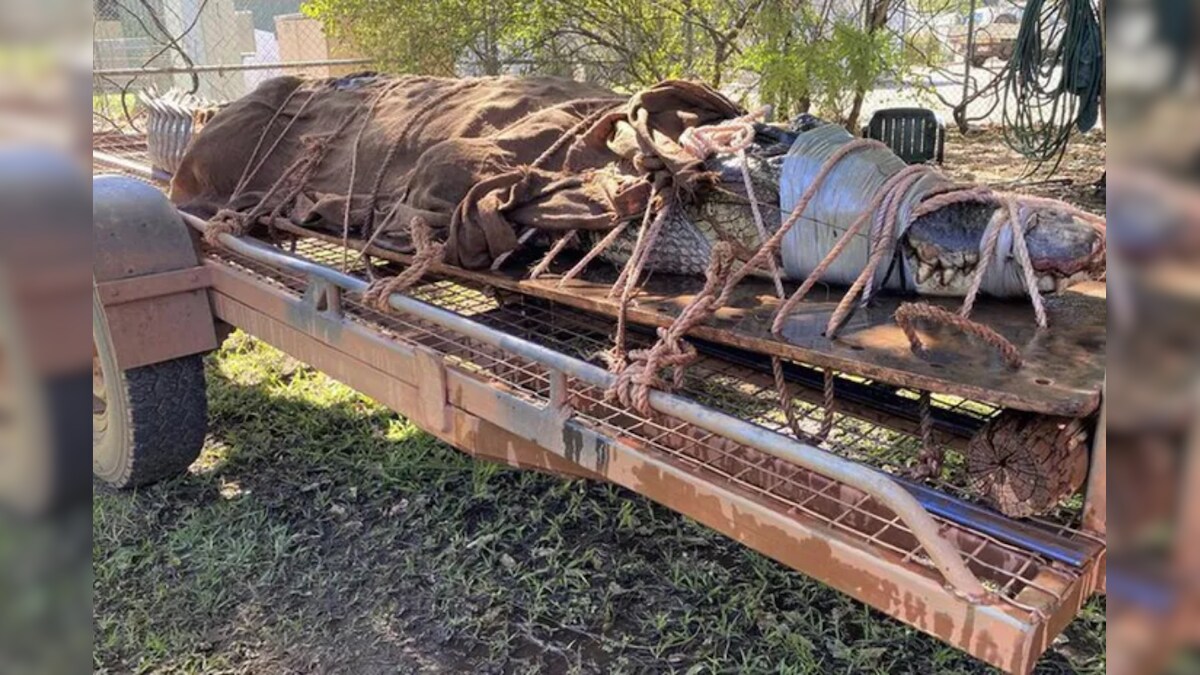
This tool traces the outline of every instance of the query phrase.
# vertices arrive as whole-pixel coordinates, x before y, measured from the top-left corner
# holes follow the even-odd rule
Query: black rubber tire
[[[125,437],[110,447],[109,459],[116,459],[117,471],[98,470],[97,457],[93,457],[94,473],[105,482],[121,490],[148,485],[182,474],[196,459],[202,450],[207,428],[207,407],[203,360],[201,356],[195,355],[125,371],[122,385],[127,414],[124,422],[110,427],[108,431],[120,433]],[[123,457],[114,457],[112,452],[122,453]]]
[[[123,371],[117,369],[103,319],[94,316],[94,336],[97,362],[103,373],[103,388],[107,405],[102,415],[93,414],[93,475],[117,489],[126,489],[148,485],[181,474],[195,461],[202,449],[207,430],[207,404],[203,356],[194,355]]]

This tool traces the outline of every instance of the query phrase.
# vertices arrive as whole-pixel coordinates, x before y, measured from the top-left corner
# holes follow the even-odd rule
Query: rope
[[[659,339],[652,348],[631,353],[629,363],[623,357],[627,304],[644,264],[646,250],[652,247],[657,235],[657,225],[669,209],[664,209],[648,228],[645,221],[650,216],[648,209],[632,256],[625,266],[610,292],[610,297],[620,287],[622,291],[618,314],[617,342],[609,358],[611,372],[618,377],[607,396],[627,406],[634,406],[641,412],[648,411],[649,390],[661,384],[656,374],[662,367],[674,367],[676,383],[682,383],[683,369],[695,359],[695,350],[681,341],[682,336],[711,316],[715,309],[727,305],[737,284],[766,261],[774,258],[785,236],[797,222],[827,177],[842,160],[855,152],[872,147],[886,147],[880,142],[868,139],[859,139],[842,146],[827,160],[791,215],[740,269],[732,270],[733,248],[728,242],[720,242],[714,246],[704,288],[676,318],[668,328],[658,330]],[[787,387],[780,387],[778,393],[786,414],[791,398]],[[777,382],[782,379],[782,364],[779,364]]]
[[[574,240],[577,235],[577,230],[573,230],[560,237],[539,263],[534,267],[529,276],[530,280],[535,280],[547,271],[555,258]]]
[[[626,104],[622,102],[608,107],[599,109],[583,118],[565,132],[529,166],[533,169],[541,169],[553,156],[581,133],[596,124],[607,115],[618,108],[622,107]]]
[[[256,158],[271,128],[288,105],[299,92],[301,87],[297,87],[287,96],[282,104],[276,109],[268,122],[264,127],[248,160],[237,185],[230,198],[230,203],[239,198],[254,177],[273,153],[298,119],[306,110],[315,97],[318,89],[312,89],[297,113],[293,115],[267,151],[251,171],[251,166]]]
[[[718,154],[735,154],[743,152],[753,144],[756,132],[754,126],[755,122],[765,117],[768,108],[764,107],[752,113],[721,123],[698,127],[689,127],[681,135],[679,141],[681,146],[698,159],[703,160]]]
[[[658,232],[671,213],[673,202],[668,202],[648,226],[645,221],[650,218],[651,208],[647,208],[637,242],[630,258],[610,293],[624,284],[619,301],[617,333],[614,354],[616,364],[623,362],[627,327],[627,309],[639,279],[649,251],[657,240]],[[649,203],[653,204],[653,195]]]
[[[739,149],[737,153],[741,164],[743,181],[747,194],[759,238],[760,245],[767,240],[768,236],[748,165],[748,157],[744,149]],[[782,300],[786,297],[786,292],[784,287],[777,257],[773,255],[768,259],[768,265],[778,297]]]
[[[221,245],[220,240],[221,235],[242,236],[262,213],[263,206],[271,200],[278,191],[294,178],[295,174],[306,170],[305,166],[312,161],[308,153],[301,153],[280,175],[267,191],[247,213],[239,212],[229,207],[219,210],[210,222],[210,226],[204,233],[205,242],[214,247]]]
[[[617,401],[644,414],[650,414],[649,396],[652,389],[662,387],[657,373],[666,367],[674,370],[674,387],[682,386],[685,370],[697,357],[696,349],[682,339],[685,335],[709,317],[716,305],[717,289],[728,280],[734,258],[733,246],[726,242],[720,242],[714,246],[704,288],[693,302],[666,328],[658,329],[659,340],[650,349],[633,351],[629,355],[629,363],[623,363],[617,353],[611,360],[610,367],[617,377],[613,385],[606,393],[606,399]]]
[[[372,282],[362,294],[363,302],[382,311],[390,310],[389,299],[391,295],[404,292],[417,283],[433,265],[442,261],[444,252],[444,243],[434,241],[433,231],[425,220],[415,216],[410,223],[410,236],[415,247],[415,253],[409,266],[398,275]]]
[[[481,80],[475,79],[466,79],[458,82],[451,86],[428,102],[424,108],[408,118],[396,134],[395,140],[390,146],[373,180],[367,207],[369,225],[382,183],[400,146],[406,141],[410,131],[417,122],[423,120],[436,112],[438,107],[450,99],[468,89],[479,86]],[[370,231],[363,233],[369,237]],[[371,229],[368,224],[367,230]]]
[[[805,280],[800,287],[778,310],[771,331],[777,335],[781,334],[787,317],[824,276],[828,269],[840,257],[851,242],[859,233],[868,220],[873,218],[891,195],[904,195],[929,169],[920,165],[908,167],[896,174],[883,185],[868,207],[845,232],[826,256]],[[833,338],[842,321],[849,313],[853,301],[867,281],[873,278],[874,273],[882,259],[884,247],[876,244],[873,249],[867,266],[835,310],[827,327],[827,337]],[[878,242],[886,229],[894,234],[898,210],[887,209],[891,216],[878,223],[873,240]],[[794,216],[804,211],[814,192],[812,186],[798,205]],[[817,178],[823,179],[824,170]],[[899,200],[893,200],[893,204],[898,204]]]
[[[628,227],[628,221],[622,223],[613,229],[602,239],[570,270],[561,278],[558,284],[559,288],[582,272],[594,259],[610,247],[625,231]]]
[[[721,296],[722,305],[727,303],[736,285],[747,276],[756,270],[767,260],[776,255],[785,237],[799,220],[817,194],[827,178],[840,162],[853,153],[869,148],[887,148],[883,143],[870,139],[857,139],[842,146],[828,158],[788,218],[763,246],[739,269],[732,274]]]
[[[666,220],[666,216],[669,210],[669,204],[664,204],[656,217],[653,213],[653,206],[657,193],[657,186],[652,193],[646,209],[636,242],[624,267],[609,291],[608,297],[614,297],[620,290],[624,302],[628,300],[627,295],[640,277],[650,250],[657,241],[658,234]]]
[[[1015,257],[1023,274],[1023,278],[1036,315],[1038,326],[1043,329],[1048,327],[1048,319],[1044,306],[1043,300],[1039,290],[1035,271],[1029,254],[1025,237],[1025,230],[1020,213],[1020,207],[1015,201],[1009,200],[1005,207],[1009,214],[1009,226],[1013,234],[1014,250]]]
[[[309,91],[308,96],[252,170],[251,167],[271,127],[298,92],[299,88],[291,92],[273,114],[261,133],[237,187],[227,203],[227,207],[219,210],[210,222],[203,239],[210,245],[219,246],[221,235],[243,236],[264,212],[264,208],[274,196],[289,183],[293,184],[286,196],[271,210],[269,220],[273,220],[286,208],[304,187],[308,179],[327,154],[334,140],[342,134],[354,118],[351,114],[330,134],[302,139],[307,147],[280,175],[268,190],[246,214],[235,211],[231,206],[248,186],[250,182],[277,148],[314,99],[320,88],[316,87]]]
[[[934,436],[934,423],[932,411],[932,397],[930,391],[922,391],[919,398],[920,418],[920,436],[922,447],[910,476],[917,480],[923,480],[936,477],[941,474],[944,461],[944,451],[936,442]]]
[[[357,177],[359,153],[363,137],[367,128],[379,105],[385,97],[406,81],[399,80],[384,88],[374,97],[355,138],[353,145],[349,182],[346,194],[346,203],[343,216],[343,231],[342,244],[343,248],[342,263],[343,272],[347,271],[349,264],[349,239],[354,189]]]
[[[952,205],[966,203],[976,203],[1000,205],[1001,203],[999,196],[989,188],[984,186],[966,188],[939,192],[928,197],[913,209],[912,216],[914,220]]]
[[[878,221],[871,254],[867,265],[842,299],[829,320],[825,335],[830,339],[835,338],[837,333],[853,311],[855,301],[868,285],[873,282],[877,270],[888,252],[893,249],[898,235],[899,207],[902,202],[901,197],[909,191],[926,173],[927,167],[916,166],[907,168],[894,176],[881,192],[888,203],[882,221]]]
[[[624,102],[599,109],[583,118],[565,132],[528,167],[533,170],[541,169],[553,156],[581,133],[597,123],[604,117],[625,104]],[[554,247],[532,272],[530,278],[535,279],[548,269],[553,260],[566,246],[575,235],[573,231],[555,243]],[[515,248],[498,256],[491,266],[491,271],[498,271],[507,260],[512,255],[532,237],[536,230],[532,228],[519,238]],[[592,99],[583,103],[604,102],[600,99]],[[389,152],[389,162],[394,147]],[[554,108],[559,108],[567,104],[561,104]],[[434,104],[440,104],[440,100]]]
[[[780,398],[780,405],[786,420],[794,435],[798,439],[808,436],[801,427],[794,408],[794,400],[790,386],[786,379],[782,359],[776,356],[771,356],[771,362],[775,386]]]
[[[821,427],[818,433],[819,437],[822,441],[827,441],[835,427],[836,399],[836,374],[831,368],[825,368],[823,375],[823,397],[824,415]]]
[[[961,317],[968,318],[972,311],[988,269],[994,258],[1000,235],[1003,230],[1004,218],[1007,213],[1005,209],[997,209],[984,234],[979,261],[960,312]]]
[[[1075,129],[1085,131],[1097,124],[1104,83],[1104,44],[1098,12],[1091,0],[1031,0],[1025,9],[1011,57],[1000,76],[1003,86],[1003,127],[1006,144],[1039,166],[1053,161],[1052,173],[1058,169]]]
[[[282,214],[283,210],[290,205],[303,189],[312,174],[328,154],[333,144],[349,126],[355,116],[349,114],[332,133],[328,134],[312,136],[302,139],[305,149],[297,163],[299,165],[295,171],[286,171],[281,177],[281,181],[286,180],[292,182],[292,187],[286,195],[273,209],[270,214],[272,220]],[[257,209],[264,207],[268,201],[264,198],[252,213],[251,223],[258,216]]]
[[[753,144],[756,133],[754,123],[765,116],[768,109],[764,107],[755,112],[724,123],[686,129],[680,138],[680,144],[697,159],[706,160],[709,156],[732,154],[738,156],[745,190],[759,237],[760,246],[768,241],[768,234],[749,169],[746,149]],[[776,255],[769,255],[767,262],[778,296],[782,300],[786,294]]]
[[[1037,285],[1036,271],[1032,265],[1025,238],[1026,229],[1021,214],[1022,209],[1043,206],[1059,207],[1056,201],[994,192],[984,187],[977,187],[937,195],[924,201],[913,212],[914,219],[954,204],[965,203],[983,203],[996,205],[998,209],[984,234],[980,257],[960,313],[965,318],[971,314],[987,272],[993,262],[999,238],[1006,226],[1011,233],[1013,240],[1013,253],[1035,313],[1039,328],[1048,328],[1048,318],[1042,297]],[[1103,235],[1106,227],[1099,218],[1071,207],[1060,209],[1089,223]]]
[[[922,303],[906,303],[901,305],[895,314],[895,320],[907,337],[914,352],[920,354],[925,352],[926,348],[914,325],[916,321],[923,320],[945,325],[975,337],[995,348],[1001,355],[1010,368],[1019,369],[1023,364],[1023,358],[1019,350],[1009,341],[991,328],[941,308]]]
[[[251,221],[248,217],[232,208],[232,204],[241,196],[254,178],[313,100],[318,90],[312,89],[296,114],[292,116],[260,160],[258,154],[266,140],[271,128],[302,88],[298,87],[291,91],[281,104],[275,110],[260,134],[240,178],[225,207],[219,210],[209,221],[209,227],[204,234],[204,240],[211,246],[220,246],[220,237],[225,234],[240,236],[245,233]],[[257,210],[276,191],[283,181],[282,175],[261,200],[256,205],[253,210]],[[298,166],[298,162],[294,162],[283,174],[288,174],[292,168]]]

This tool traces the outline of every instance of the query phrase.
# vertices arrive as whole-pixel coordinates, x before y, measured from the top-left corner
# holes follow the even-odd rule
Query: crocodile
[[[755,142],[743,156],[720,156],[707,159],[707,167],[720,178],[714,187],[692,203],[671,213],[656,246],[647,259],[647,270],[684,275],[704,275],[715,243],[730,240],[738,250],[753,252],[762,242],[744,186],[744,168],[749,172],[768,236],[775,232],[791,210],[781,206],[781,189],[789,163],[794,162],[809,133],[825,137],[816,143],[830,150],[853,139],[840,128],[806,116],[787,127],[758,124]],[[896,261],[875,280],[880,287],[924,295],[953,297],[966,295],[979,264],[984,234],[1000,207],[986,203],[957,203],[913,219],[898,240]],[[1058,292],[1084,281],[1105,278],[1105,233],[1066,205],[1041,202],[1023,210],[1025,239],[1040,293]],[[991,296],[1010,297],[1025,294],[1013,256],[1011,236],[1004,236],[997,249],[997,263],[990,267],[982,290]],[[805,279],[834,242],[831,234],[813,255],[797,255],[797,245],[783,247],[784,277],[797,282]],[[866,209],[871,195],[854,185],[838,184],[836,171],[817,194],[832,192],[825,201],[838,201],[851,216]],[[875,159],[865,167],[877,186],[905,165],[887,150],[875,149]],[[625,264],[635,243],[637,232],[627,231],[601,257],[615,265]],[[842,277],[831,281],[847,283],[862,269],[869,247],[863,242],[858,260],[848,260]],[[913,205],[930,190],[946,184],[934,177],[908,196]],[[812,225],[805,219],[796,225],[797,239],[803,239],[803,229]],[[810,183],[802,180],[792,185],[794,194],[806,190]],[[603,234],[588,233],[584,243],[594,244]],[[824,156],[807,157],[810,166],[819,165]],[[865,161],[852,156],[843,161],[849,164]]]

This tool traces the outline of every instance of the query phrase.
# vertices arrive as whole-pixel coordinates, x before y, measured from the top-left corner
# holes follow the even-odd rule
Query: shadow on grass
[[[616,487],[513,471],[468,459],[376,405],[258,343],[236,338],[210,364],[211,437],[205,453],[189,475],[135,495],[116,495],[97,489],[94,516],[96,671],[153,670],[275,672],[659,672],[932,673],[985,671],[980,664],[667,510]],[[1104,605],[1099,603],[1043,662],[1043,672],[1104,672]]]

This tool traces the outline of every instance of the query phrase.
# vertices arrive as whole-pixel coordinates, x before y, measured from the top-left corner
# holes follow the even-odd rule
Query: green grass
[[[112,122],[123,128],[128,122],[126,115],[127,110],[130,118],[137,116],[141,104],[138,100],[137,95],[132,93],[123,94],[117,93],[109,93],[105,94],[93,94],[93,112],[103,116],[104,120]]]
[[[211,434],[203,456],[186,477],[134,494],[118,494],[96,487],[93,506],[94,670],[101,673],[488,672],[605,673],[986,673],[979,663],[645,499],[611,486],[514,471],[469,460],[390,412],[252,339],[236,334],[210,362]],[[1042,662],[1042,672],[1105,672],[1105,605],[1099,601],[1088,608]]]

